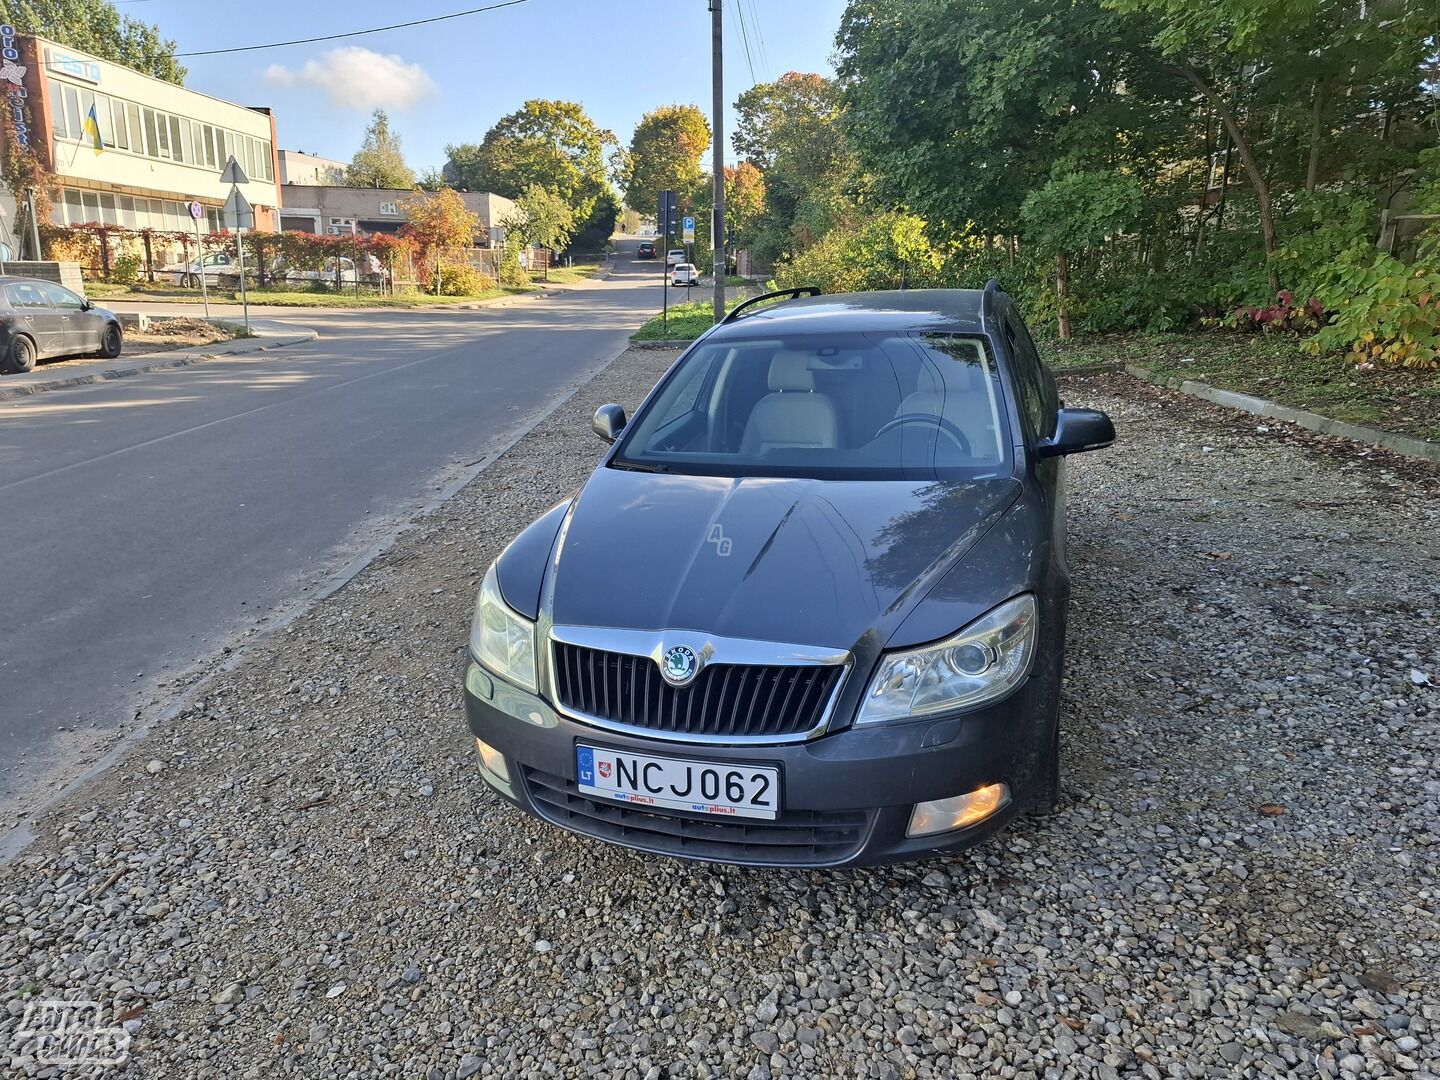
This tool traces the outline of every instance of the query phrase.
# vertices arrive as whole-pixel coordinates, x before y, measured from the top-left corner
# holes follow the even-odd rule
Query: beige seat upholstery
[[[752,456],[774,449],[815,447],[832,448],[837,445],[838,426],[835,408],[828,396],[814,392],[814,375],[809,368],[810,354],[781,349],[772,357],[768,376],[769,394],[759,400],[752,411],[742,437],[740,450],[742,454]]]
[[[922,368],[919,389],[903,398],[895,413],[896,417],[908,415],[935,416],[946,420],[961,432],[969,442],[971,453],[977,459],[990,459],[996,456],[997,438],[989,397],[980,382],[985,376],[978,367],[966,367],[949,389],[942,385],[934,372]]]

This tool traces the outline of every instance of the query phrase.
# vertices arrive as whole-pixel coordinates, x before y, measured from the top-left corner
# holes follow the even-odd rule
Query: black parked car
[[[484,779],[511,802],[564,828],[649,851],[743,864],[836,865],[906,858],[972,844],[1021,810],[1048,810],[1059,795],[1059,702],[1069,586],[1065,550],[1064,455],[1110,445],[1115,431],[1103,412],[1064,408],[1012,301],[993,283],[983,291],[903,291],[823,297],[801,289],[768,306],[742,305],[685,352],[628,422],[619,405],[602,406],[593,427],[611,446],[579,493],[539,518],[508,546],[484,577],[472,630],[464,700]]]
[[[112,359],[120,354],[123,341],[122,328],[114,313],[94,305],[87,299],[64,287],[46,280],[22,277],[0,276],[0,364],[5,371],[18,373],[32,370],[38,360],[64,356],[93,354]]]

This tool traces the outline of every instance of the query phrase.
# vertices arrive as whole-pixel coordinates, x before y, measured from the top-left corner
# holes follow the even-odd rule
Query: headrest
[[[814,390],[814,377],[808,366],[811,358],[809,353],[785,350],[775,352],[769,367],[768,382],[770,391],[797,391],[808,392]]]

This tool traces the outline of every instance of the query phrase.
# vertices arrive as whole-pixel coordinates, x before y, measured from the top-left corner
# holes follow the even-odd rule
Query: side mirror
[[[1055,431],[1051,437],[1040,442],[1036,449],[1038,457],[1043,458],[1065,455],[1108,447],[1114,442],[1116,436],[1113,424],[1106,414],[1097,410],[1073,408],[1062,408],[1058,413]]]
[[[627,419],[623,407],[617,404],[606,404],[599,407],[594,415],[592,426],[593,431],[607,443],[613,443],[626,425]]]

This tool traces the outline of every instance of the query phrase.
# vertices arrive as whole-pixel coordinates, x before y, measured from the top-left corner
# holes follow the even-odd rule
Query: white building
[[[279,151],[279,176],[281,185],[292,184],[306,186],[342,185],[348,167],[346,163],[303,152],[283,149]]]
[[[256,209],[254,228],[271,231],[278,229],[279,194],[273,118],[268,109],[241,106],[145,75],[123,66],[41,38],[14,34],[12,27],[0,26],[1,87],[7,92],[15,139],[34,152],[53,178],[52,217],[56,224],[108,223],[131,229],[188,230],[194,227],[188,204],[202,204],[201,226],[208,231],[221,228],[220,212],[230,188],[219,175],[232,154],[249,178],[241,191]],[[87,122],[93,113],[99,144]]]

